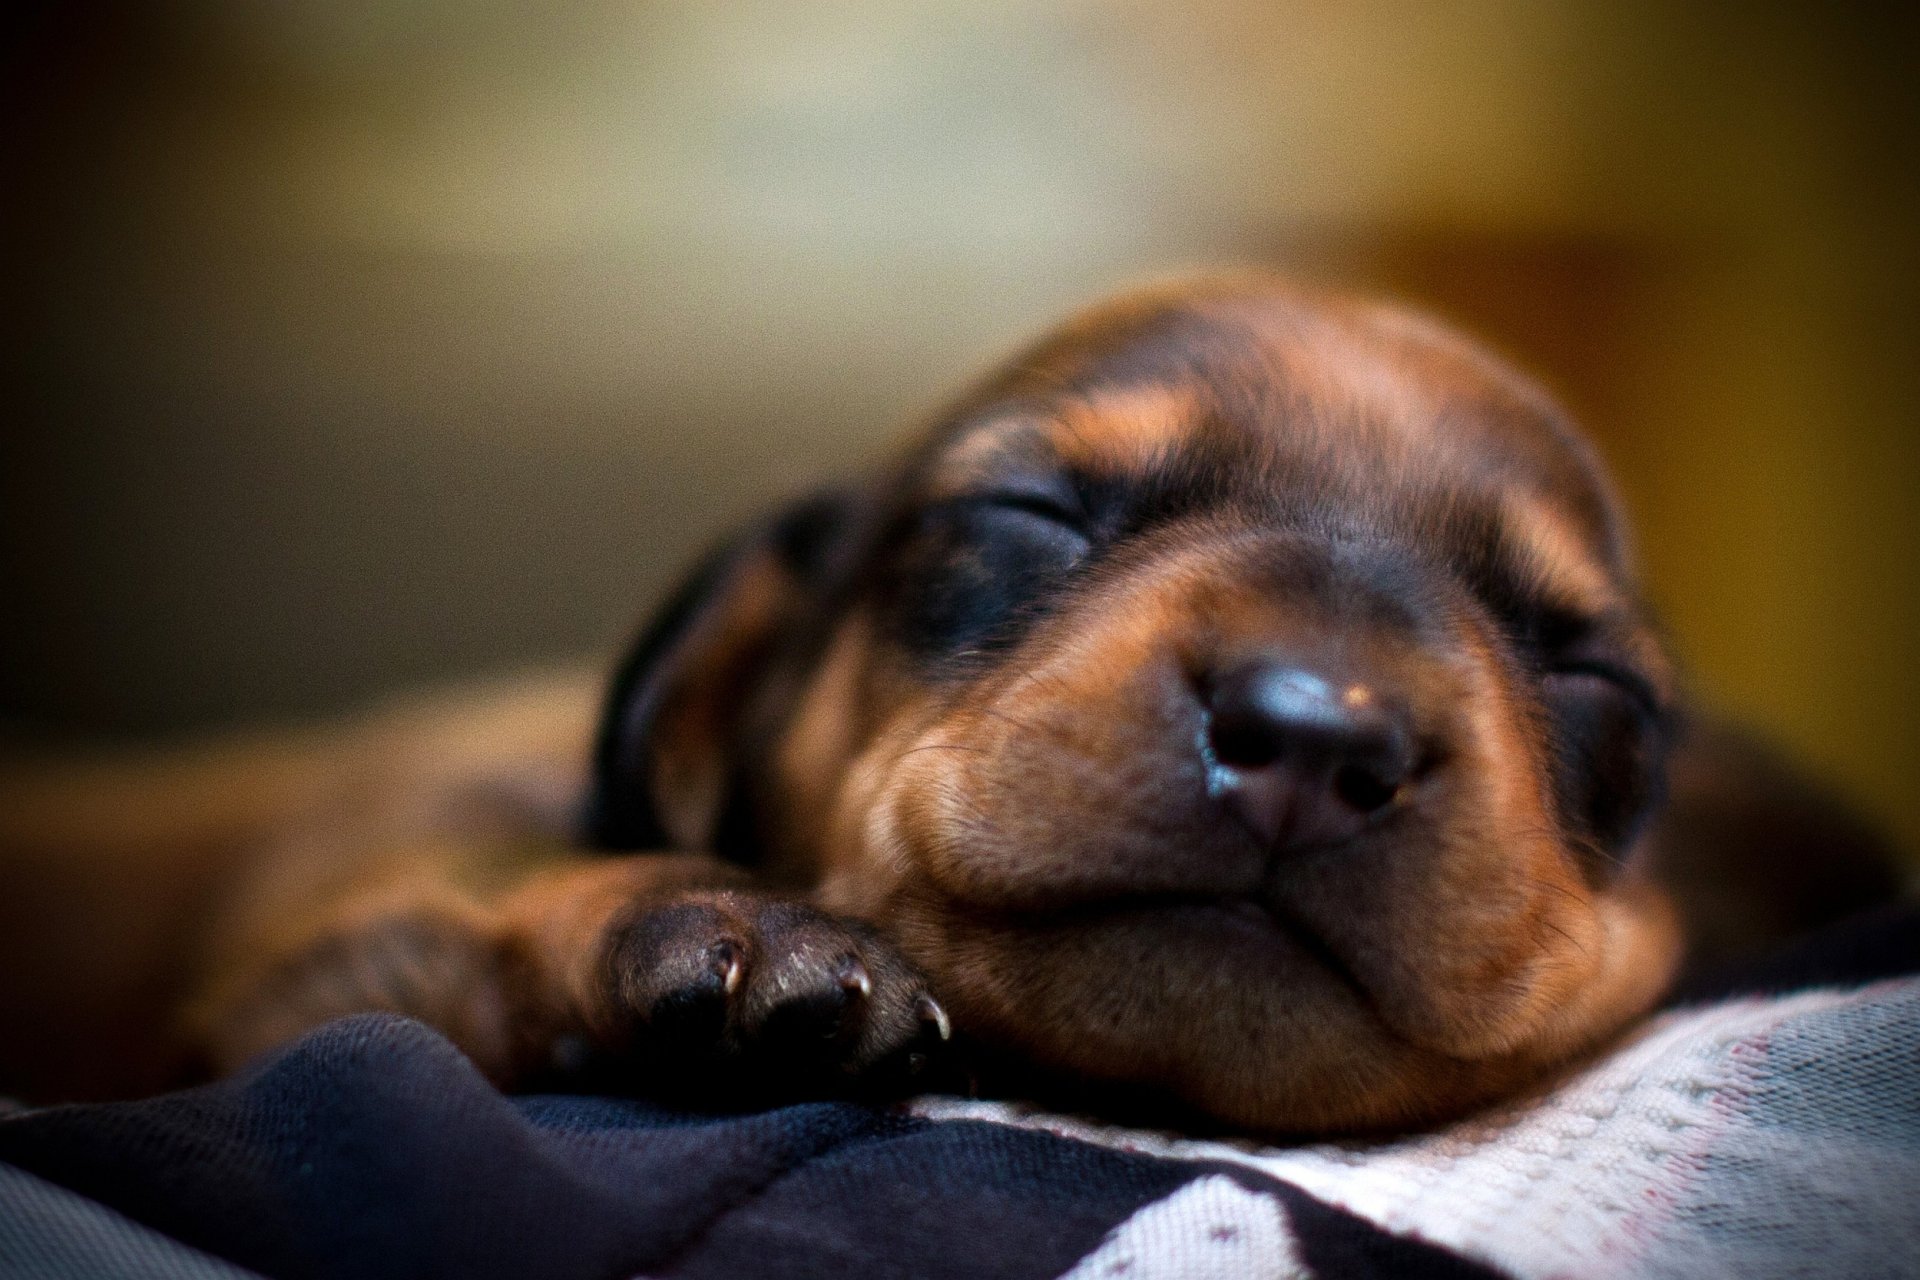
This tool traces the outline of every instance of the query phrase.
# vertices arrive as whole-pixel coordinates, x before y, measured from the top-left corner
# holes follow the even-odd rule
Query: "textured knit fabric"
[[[1920,977],[1920,915],[1908,908],[1859,923],[1785,964],[1775,956],[1743,994],[1736,974],[1647,1025],[1629,1042],[1538,1096],[1429,1135],[1387,1144],[1266,1148],[1126,1130],[999,1103],[925,1098],[907,1110],[818,1103],[744,1116],[701,1116],[623,1098],[502,1097],[445,1040],[419,1024],[380,1015],[336,1022],[232,1080],[147,1101],[31,1111],[0,1117],[0,1276],[306,1277],[949,1276],[1021,1277],[1572,1276],[1920,1276]]]
[[[1520,1277],[1920,1276],[1920,979],[1904,979],[1852,990],[1738,1001],[1666,1015],[1629,1044],[1545,1095],[1430,1135],[1382,1146],[1326,1145],[1280,1150],[1190,1140],[1099,1125],[1000,1103],[923,1100],[916,1109],[929,1117],[991,1119],[1166,1158],[1242,1163],[1394,1232],[1418,1236]],[[1156,1237],[1151,1275],[1182,1275],[1208,1254],[1209,1227],[1197,1223]],[[1258,1275],[1296,1275],[1281,1264]]]

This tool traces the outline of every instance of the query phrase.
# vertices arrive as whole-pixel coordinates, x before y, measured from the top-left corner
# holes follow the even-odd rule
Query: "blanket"
[[[1920,912],[1906,906],[1874,915],[1745,971],[1699,983],[1617,1049],[1535,1096],[1431,1134],[1385,1143],[1271,1147],[1124,1129],[1002,1102],[930,1097],[890,1109],[824,1102],[738,1116],[695,1115],[634,1099],[500,1095],[434,1031],[404,1019],[372,1015],[336,1022],[230,1080],[145,1101],[19,1111],[0,1119],[0,1277],[362,1277],[901,1276],[905,1277],[1766,1276],[1920,1276]]]

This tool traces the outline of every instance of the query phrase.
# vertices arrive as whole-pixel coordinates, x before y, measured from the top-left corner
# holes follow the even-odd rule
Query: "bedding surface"
[[[1079,1277],[1920,1275],[1920,912],[1905,906],[1863,918],[1759,964],[1697,984],[1627,1043],[1537,1096],[1433,1134],[1389,1143],[1266,1147],[1123,1129],[1010,1104],[928,1096],[898,1109],[823,1102],[728,1118],[694,1115],[631,1099],[499,1095],[435,1032],[405,1019],[371,1015],[334,1023],[228,1081],[145,1101],[21,1111],[0,1120],[0,1277],[754,1276]]]

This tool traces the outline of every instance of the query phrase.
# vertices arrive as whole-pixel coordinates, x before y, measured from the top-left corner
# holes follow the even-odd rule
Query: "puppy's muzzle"
[[[1199,746],[1206,768],[1207,790],[1261,845],[1277,853],[1344,842],[1357,835],[1395,803],[1415,768],[1415,746],[1408,715],[1371,683],[1335,679],[1276,657],[1238,663],[1203,689],[1203,726]]]

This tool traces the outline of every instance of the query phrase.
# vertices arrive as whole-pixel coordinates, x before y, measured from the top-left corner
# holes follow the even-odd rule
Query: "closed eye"
[[[887,610],[899,635],[912,648],[928,655],[991,650],[1010,645],[1047,607],[1056,586],[1088,559],[1094,545],[1083,517],[1061,497],[1022,489],[993,491],[935,502],[919,511],[888,576]]]
[[[1604,659],[1574,657],[1553,662],[1544,673],[1548,678],[1563,677],[1595,679],[1613,686],[1632,697],[1647,714],[1658,716],[1661,704],[1651,685],[1642,677],[1624,665]]]
[[[1044,519],[1084,534],[1087,532],[1088,518],[1077,502],[1066,496],[1047,491],[1022,489],[961,496],[937,505],[941,508],[959,511],[988,512],[1002,511],[1020,513]]]
[[[1662,703],[1651,683],[1629,664],[1610,656],[1608,619],[1562,608],[1537,607],[1531,611],[1521,631],[1528,645],[1541,656],[1543,676],[1597,680],[1628,694],[1647,714],[1658,715]]]
[[[1016,571],[1050,564],[1061,566],[1080,561],[1091,548],[1092,539],[1081,517],[1059,505],[1039,498],[996,498],[973,502],[949,512],[949,521],[964,541],[978,543],[984,541],[1006,543],[1009,559],[1004,567]],[[1016,547],[1025,549],[1024,556],[1013,552]]]

